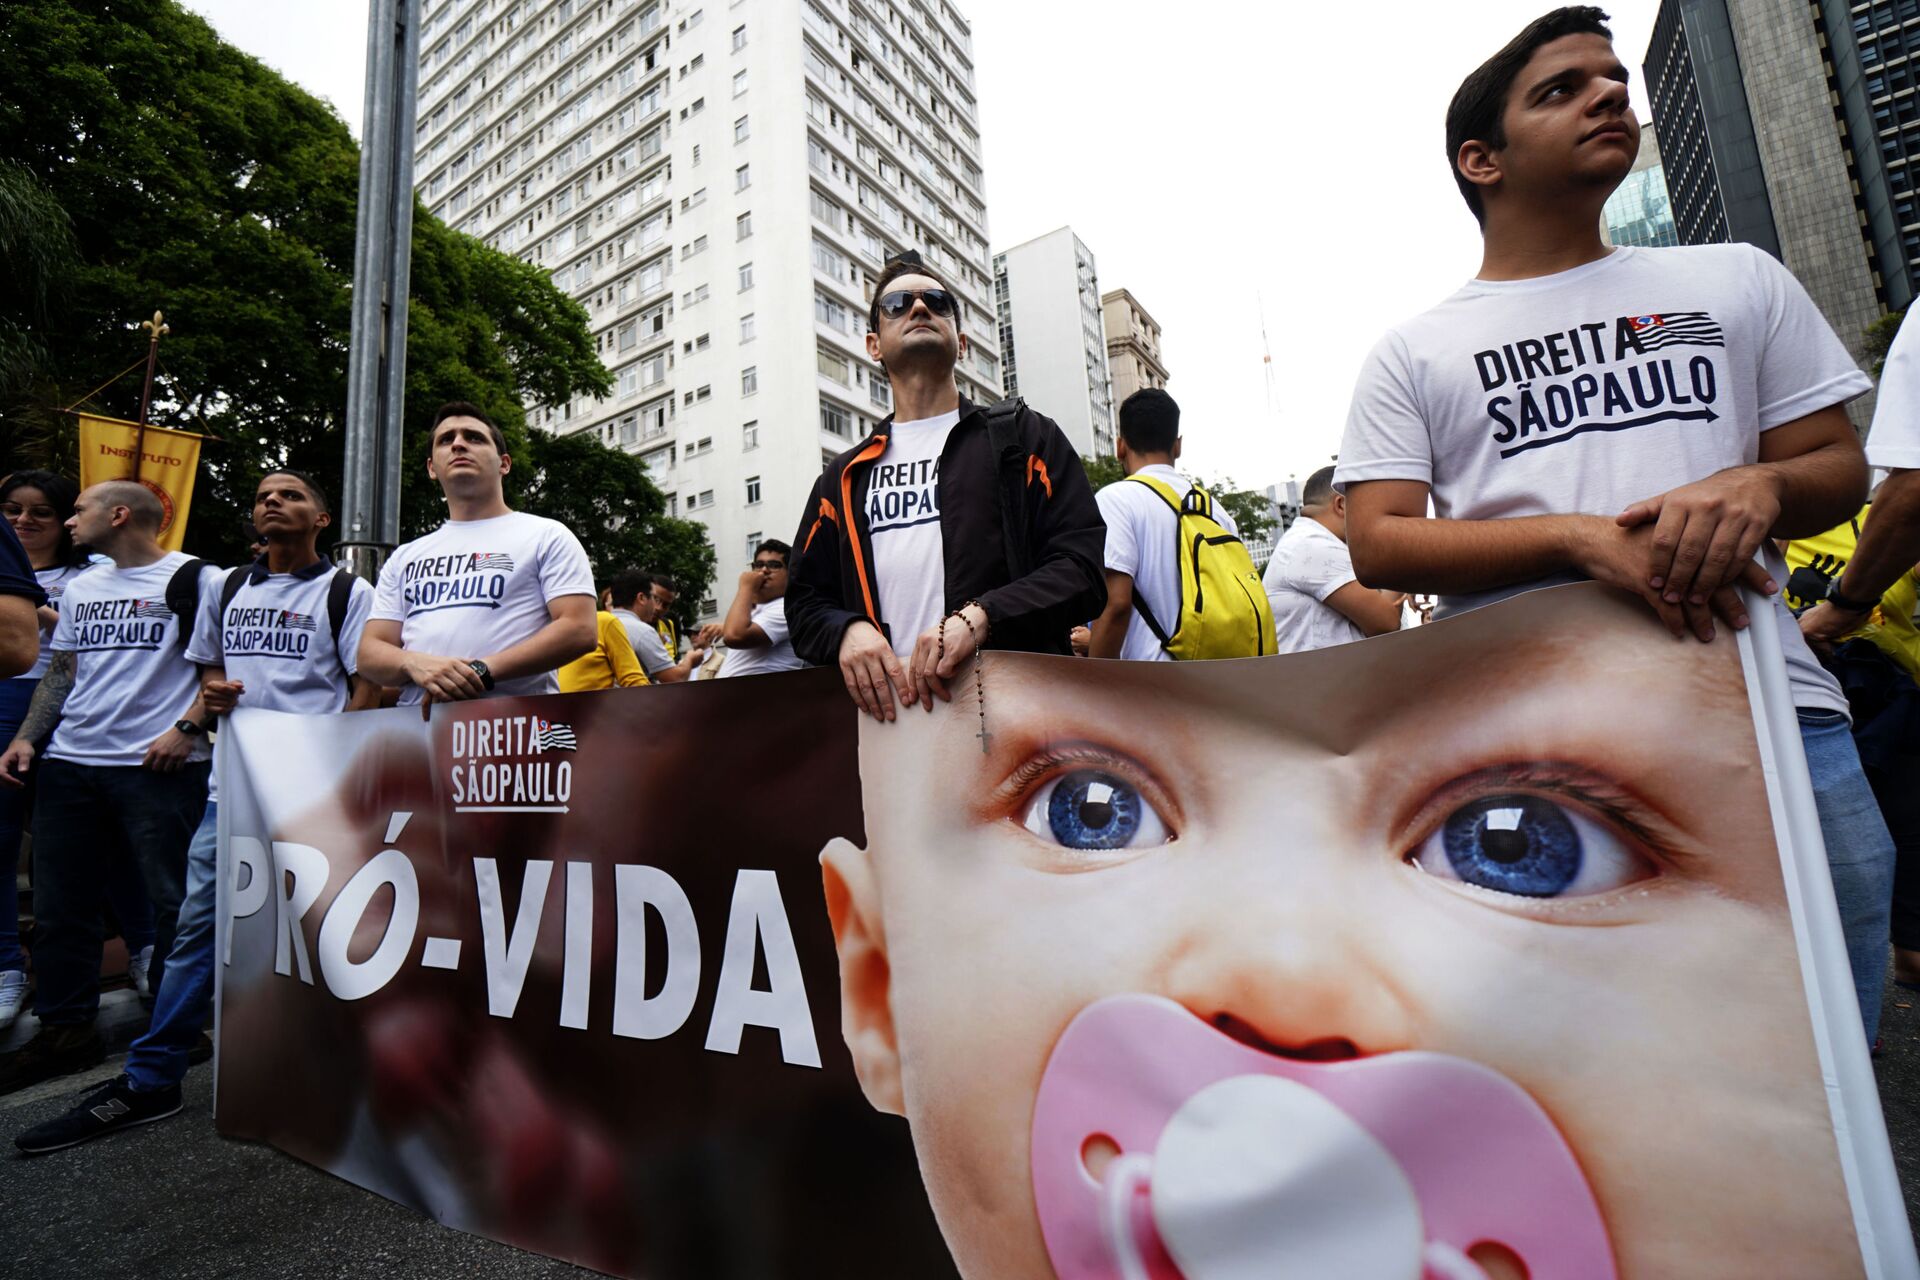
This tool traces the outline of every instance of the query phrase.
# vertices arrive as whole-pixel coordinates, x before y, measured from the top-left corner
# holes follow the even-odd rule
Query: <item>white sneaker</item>
[[[0,1030],[6,1029],[14,1022],[24,1003],[27,994],[28,986],[25,972],[20,970],[0,971]]]
[[[129,958],[128,972],[139,997],[144,1000],[151,998],[149,974],[155,947],[149,944],[136,954]]]

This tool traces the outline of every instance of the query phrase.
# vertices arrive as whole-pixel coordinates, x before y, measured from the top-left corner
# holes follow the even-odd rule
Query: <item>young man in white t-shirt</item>
[[[1378,591],[1358,583],[1346,542],[1347,513],[1345,499],[1333,486],[1335,467],[1327,466],[1311,474],[1302,489],[1299,516],[1278,541],[1262,578],[1275,620],[1277,653],[1299,652],[1328,647],[1399,630],[1407,597],[1404,593]]]
[[[767,539],[757,545],[751,567],[742,573],[735,597],[722,623],[722,635],[728,651],[717,677],[734,677],[802,668],[806,665],[793,651],[786,619],[786,596],[790,547],[782,541]]]
[[[258,484],[251,519],[267,545],[260,559],[217,576],[218,588],[203,591],[186,657],[199,666],[204,704],[217,715],[238,705],[314,716],[378,706],[381,689],[355,673],[355,656],[372,605],[373,587],[321,557],[316,542],[331,522],[326,495],[317,482],[301,473],[268,473]],[[42,1154],[175,1114],[182,1108],[181,1084],[210,1012],[214,982],[218,800],[212,789],[189,848],[186,887],[149,1028],[130,1048],[122,1074],[84,1095],[68,1112],[19,1134],[14,1144],[28,1154]]]
[[[1106,606],[1090,627],[1088,656],[1143,661],[1172,661],[1146,619],[1147,611],[1169,631],[1177,628],[1183,604],[1179,559],[1179,517],[1156,491],[1139,482],[1108,484],[1094,495],[1106,527],[1104,550]],[[1119,408],[1116,453],[1127,477],[1144,476],[1161,481],[1183,497],[1193,483],[1174,467],[1182,448],[1178,405],[1164,389],[1144,388],[1130,395]],[[1228,533],[1239,533],[1230,513],[1216,503],[1213,516]]]
[[[1873,1036],[1885,964],[1893,850],[1848,735],[1847,704],[1774,591],[1783,567],[1768,539],[1815,535],[1854,514],[1866,494],[1866,466],[1843,404],[1870,386],[1794,278],[1774,259],[1744,243],[1668,249],[1608,248],[1599,236],[1601,206],[1630,169],[1639,145],[1624,70],[1599,9],[1578,6],[1538,19],[1463,83],[1447,113],[1448,148],[1458,186],[1484,228],[1480,274],[1439,306],[1392,329],[1370,354],[1357,385],[1336,476],[1348,499],[1350,548],[1361,582],[1441,595],[1441,614],[1535,585],[1587,576],[1639,594],[1675,635],[1711,639],[1717,618],[1738,629],[1749,622],[1739,585],[1773,596],[1756,622],[1779,629],[1797,704],[1864,1023]]]
[[[152,490],[128,480],[95,485],[80,494],[68,523],[76,543],[110,559],[68,582],[51,642],[53,657],[11,745],[0,756],[0,785],[20,787],[30,767],[38,775],[34,817],[35,1005],[42,1029],[24,1048],[0,1058],[0,1093],[100,1062],[105,1046],[94,1031],[101,952],[100,885],[109,877],[114,850],[125,842],[152,902],[156,935],[150,982],[160,985],[185,889],[188,846],[206,807],[210,750],[206,733],[211,717],[200,693],[198,668],[185,654],[197,601],[218,588],[221,572],[157,544],[164,511]]]
[[[958,299],[914,252],[890,259],[874,287],[866,349],[889,379],[894,412],[864,440],[829,463],[808,500],[797,532],[786,606],[795,652],[804,662],[838,665],[851,696],[867,714],[891,722],[900,706],[950,697],[947,681],[979,647],[1068,654],[1071,629],[1100,612],[1105,600],[1101,553],[1104,527],[1078,455],[1055,423],[1015,400],[984,409],[960,397],[953,371],[966,352]]]
[[[499,428],[476,405],[454,401],[435,412],[428,471],[445,493],[450,519],[436,531],[398,548],[382,570],[358,659],[359,670],[376,683],[401,689],[400,704],[557,692],[556,669],[595,648],[595,588],[589,561],[575,534],[558,522],[506,507],[503,483],[512,463]]]

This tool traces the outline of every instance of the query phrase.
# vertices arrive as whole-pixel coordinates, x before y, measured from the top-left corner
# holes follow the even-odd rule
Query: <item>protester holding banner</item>
[[[574,534],[559,522],[508,508],[502,483],[512,464],[501,431],[477,405],[453,401],[436,411],[427,470],[444,492],[450,517],[437,531],[398,547],[382,570],[358,665],[375,683],[401,688],[401,705],[557,691],[556,669],[595,646],[594,585],[588,557]]]
[[[1442,593],[1441,615],[1543,582],[1588,576],[1639,594],[1674,634],[1711,640],[1716,616],[1737,629],[1749,622],[1739,585],[1774,594],[1784,566],[1766,539],[1810,536],[1848,517],[1865,497],[1866,465],[1842,405],[1871,387],[1797,281],[1772,257],[1746,244],[1654,249],[1605,246],[1599,235],[1601,205],[1628,172],[1639,146],[1624,70],[1598,8],[1561,8],[1531,24],[1460,86],[1446,117],[1455,180],[1484,233],[1480,274],[1439,306],[1392,330],[1371,352],[1358,381],[1338,465],[1356,571],[1368,585]],[[1868,1038],[1875,1034],[1883,977],[1894,850],[1848,733],[1847,702],[1778,598],[1769,605],[1787,659]]]
[[[768,538],[757,545],[751,567],[741,574],[735,597],[722,623],[727,657],[717,676],[730,677],[796,669],[806,666],[794,653],[787,622],[785,598],[791,549],[786,543]]]
[[[1406,594],[1377,591],[1358,583],[1346,542],[1347,513],[1345,499],[1333,486],[1335,467],[1327,465],[1310,475],[1302,489],[1299,516],[1277,542],[1262,579],[1273,611],[1279,653],[1296,652],[1350,642],[1400,629]]]
[[[967,349],[956,297],[911,250],[889,261],[874,286],[866,348],[889,377],[895,410],[867,439],[829,462],[802,512],[786,606],[796,654],[807,663],[838,665],[849,692],[863,711],[880,719],[894,719],[896,694],[903,706],[949,696],[946,682],[977,649],[992,648],[1068,654],[1071,628],[1099,614],[1105,603],[1102,519],[1078,456],[1056,424],[1016,400],[982,408],[959,396],[952,371]]]
[[[75,540],[112,560],[68,581],[52,640],[53,657],[11,745],[0,756],[0,785],[18,789],[51,734],[37,773],[34,843],[36,1009],[42,1029],[26,1046],[0,1059],[0,1092],[98,1063],[105,1048],[92,1026],[97,1009],[101,935],[98,902],[117,847],[129,848],[144,882],[156,923],[154,986],[162,980],[185,890],[187,847],[206,807],[210,748],[205,735],[211,718],[200,692],[197,668],[185,652],[199,600],[218,588],[219,572],[179,552],[164,552],[156,540],[163,514],[159,500],[143,485],[113,480],[80,493],[69,525]]]
[[[256,493],[252,520],[268,545],[263,559],[221,574],[219,591],[203,591],[186,657],[200,666],[204,704],[219,715],[237,704],[300,714],[325,714],[379,705],[379,687],[355,674],[355,656],[373,601],[369,584],[323,559],[316,546],[319,535],[331,522],[326,494],[316,481],[299,472],[274,472],[262,478]],[[218,793],[210,787],[203,815],[189,845],[186,889],[149,1029],[132,1045],[122,1074],[84,1095],[68,1113],[17,1135],[15,1145],[27,1154],[41,1154],[175,1114],[182,1108],[180,1084],[200,1042],[213,999]]]
[[[1204,614],[1191,606],[1207,583],[1214,557],[1232,557],[1232,568],[1251,578],[1254,570],[1230,512],[1173,467],[1182,447],[1178,404],[1162,389],[1142,388],[1121,403],[1116,451],[1127,481],[1108,485],[1095,495],[1106,529],[1104,548],[1106,606],[1089,631],[1088,656],[1153,661],[1189,657],[1237,657],[1273,654],[1273,621],[1259,592],[1224,589],[1209,594],[1212,608]],[[1193,544],[1191,557],[1182,551]]]

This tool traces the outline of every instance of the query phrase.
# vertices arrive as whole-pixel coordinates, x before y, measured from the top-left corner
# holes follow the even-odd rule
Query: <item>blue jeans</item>
[[[217,802],[210,799],[189,847],[185,895],[180,908],[172,950],[167,954],[165,969],[148,1030],[131,1045],[124,1069],[136,1091],[151,1091],[179,1084],[188,1068],[187,1054],[201,1033],[210,1010],[214,983],[217,840]]]
[[[1889,931],[1896,852],[1895,846],[1862,767],[1846,717],[1832,712],[1801,710],[1799,721],[1850,965],[1868,1042],[1875,1040],[1887,965]]]
[[[24,970],[25,965],[18,932],[18,902],[17,873],[20,843],[28,796],[24,788],[0,787],[0,972]],[[38,681],[33,679],[13,678],[0,681],[0,743],[10,743],[22,722]]]
[[[151,903],[156,927],[155,957],[150,976],[155,987],[162,982],[185,889],[187,850],[206,806],[210,763],[200,761],[168,774],[139,767],[90,766],[44,757],[36,763],[37,791],[33,822],[34,844],[36,1012],[45,1026],[89,1025],[98,1011],[101,943],[100,894],[123,848],[130,852]]]

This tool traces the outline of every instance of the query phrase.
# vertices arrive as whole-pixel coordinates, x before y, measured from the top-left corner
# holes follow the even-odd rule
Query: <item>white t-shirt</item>
[[[1606,257],[1567,272],[1521,281],[1472,281],[1438,306],[1388,332],[1368,357],[1357,384],[1339,457],[1337,486],[1381,478],[1428,482],[1438,517],[1477,520],[1548,514],[1616,515],[1634,502],[1757,459],[1760,433],[1857,396],[1871,386],[1793,276],[1772,257],[1747,244],[1616,249]],[[1839,686],[1815,661],[1784,601],[1775,595],[1775,614],[1798,707],[1847,711]],[[1441,597],[1439,613],[1468,609],[1526,588],[1511,587],[1464,597]],[[1768,568],[1784,583],[1785,565],[1768,542],[1763,550]]]
[[[938,478],[939,460],[948,435],[959,420],[959,409],[932,418],[893,424],[887,448],[873,464],[865,497],[866,514],[874,553],[878,611],[887,625],[896,655],[909,657],[918,636],[945,617],[944,549],[940,516]]]
[[[1163,629],[1173,630],[1178,624],[1182,604],[1179,559],[1179,517],[1159,494],[1143,484],[1127,480],[1107,485],[1094,495],[1107,528],[1104,559],[1106,569],[1131,576],[1135,600],[1143,600]],[[1132,612],[1120,656],[1125,661],[1171,661],[1136,607]],[[1150,464],[1136,473],[1161,480],[1183,498],[1193,483],[1168,464]],[[1237,526],[1225,508],[1216,502],[1214,517],[1226,530],[1237,535]]]
[[[39,586],[47,593],[47,605],[58,614],[66,586],[71,579],[98,564],[110,563],[105,557],[93,556],[80,565],[63,565],[34,571]],[[42,627],[40,651],[33,668],[13,678],[37,681],[45,674],[51,659],[51,644],[53,627]]]
[[[46,753],[48,757],[91,766],[140,767],[150,745],[190,711],[200,685],[197,665],[187,657],[181,622],[165,601],[166,588],[176,571],[192,557],[173,551],[149,565],[130,570],[106,562],[67,580],[51,648],[75,654],[75,680]],[[225,571],[207,565],[200,572],[200,600],[217,593]],[[203,761],[212,748],[203,736],[196,739],[188,761]]]
[[[790,641],[784,597],[753,606],[749,620],[762,631],[770,641],[768,645],[750,649],[729,649],[725,661],[718,674],[722,678],[798,669],[806,665],[794,652]]]
[[[1883,369],[1873,421],[1866,443],[1867,458],[1872,466],[1888,470],[1920,469],[1920,323],[1910,328],[1903,324],[1891,345]]]
[[[343,710],[350,695],[360,641],[372,607],[374,587],[354,577],[336,651],[327,602],[337,568],[324,560],[293,574],[268,574],[263,561],[254,564],[221,617],[220,600],[230,571],[222,574],[213,590],[203,592],[187,657],[200,666],[221,666],[227,679],[245,684],[238,705],[299,714],[331,714]],[[217,799],[217,784],[210,784],[210,797]],[[214,756],[221,753],[217,734]]]
[[[561,523],[522,511],[481,520],[445,523],[434,532],[398,548],[382,570],[370,617],[402,623],[401,648],[428,654],[477,658],[494,653],[533,636],[550,621],[548,602],[566,596],[596,594],[590,564],[578,539]],[[499,681],[492,696],[550,693],[559,690],[554,671]],[[410,684],[401,691],[401,705],[418,705],[423,693]]]
[[[1277,653],[1290,653],[1330,647],[1363,639],[1366,634],[1358,625],[1325,602],[1334,592],[1357,580],[1346,543],[1314,517],[1302,515],[1295,520],[1277,542],[1263,578],[1276,625]]]

